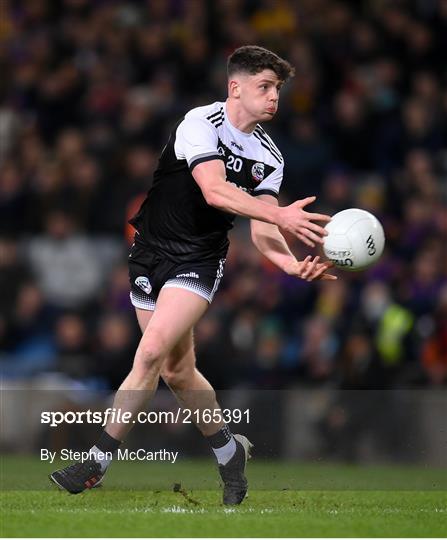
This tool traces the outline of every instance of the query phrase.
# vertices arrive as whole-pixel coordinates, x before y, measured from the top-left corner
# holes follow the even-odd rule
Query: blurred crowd
[[[172,125],[190,108],[226,98],[226,58],[238,45],[262,44],[288,59],[296,67],[296,76],[282,91],[278,119],[265,127],[284,154],[286,165],[281,204],[316,194],[315,210],[330,213],[353,206],[372,211],[384,225],[387,241],[385,255],[375,267],[363,273],[339,273],[339,281],[310,284],[285,275],[260,256],[250,242],[246,221],[240,219],[234,231],[221,290],[195,332],[199,367],[217,387],[288,388],[303,384],[355,389],[447,385],[447,131],[447,0],[358,0],[128,0],[3,0],[0,5],[0,365],[4,377],[21,378],[52,371],[93,388],[116,389],[130,368],[139,334],[129,296],[126,258],[132,231],[127,222],[150,186],[157,159]],[[290,239],[294,252],[304,258],[309,249]]]

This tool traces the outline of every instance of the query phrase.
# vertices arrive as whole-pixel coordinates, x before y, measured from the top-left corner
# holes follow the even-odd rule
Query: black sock
[[[118,449],[122,442],[116,439],[111,436],[104,430],[101,435],[96,445],[97,448],[102,452],[109,452],[114,453]]]
[[[232,434],[227,424],[224,424],[220,430],[216,433],[207,437],[206,438],[210,444],[212,448],[220,448],[226,445],[232,438]]]

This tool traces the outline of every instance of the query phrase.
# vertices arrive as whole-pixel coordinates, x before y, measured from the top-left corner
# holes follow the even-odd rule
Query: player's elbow
[[[275,241],[277,230],[276,226],[269,224],[256,220],[251,220],[251,239],[256,248],[263,254],[269,249],[271,243]]]
[[[251,231],[251,238],[252,242],[257,249],[262,253],[263,251],[263,243],[262,238],[260,235],[253,231],[253,228]]]
[[[260,234],[259,227],[258,229],[259,222],[251,219],[250,226],[251,239],[254,245],[259,249],[261,235]]]
[[[209,187],[208,189],[204,190],[202,190],[203,195],[207,204],[210,206],[217,208],[221,208],[222,206],[222,197],[218,190],[217,189],[213,187]]]

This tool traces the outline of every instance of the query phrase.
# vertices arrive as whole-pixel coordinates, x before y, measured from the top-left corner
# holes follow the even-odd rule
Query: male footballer
[[[135,416],[146,408],[161,376],[183,406],[192,410],[203,409],[220,410],[213,387],[196,368],[192,330],[212,301],[222,279],[229,242],[227,235],[237,215],[251,219],[251,240],[262,254],[288,274],[308,281],[337,279],[328,271],[332,264],[309,256],[299,262],[292,253],[280,231],[287,231],[309,246],[322,243],[325,232],[322,226],[330,220],[330,216],[307,212],[303,209],[316,199],[312,196],[281,208],[277,199],[283,176],[284,161],[280,152],[260,124],[271,120],[277,111],[281,86],[294,74],[292,66],[274,53],[257,46],[245,46],[236,50],[228,59],[228,100],[192,109],[175,125],[161,154],[152,186],[138,213],[131,221],[136,230],[134,243],[129,256],[130,295],[142,333],[131,370],[115,395],[113,407]],[[225,422],[203,423],[198,415],[197,427],[208,441],[216,457],[224,487],[223,502],[230,505],[240,504],[248,491],[245,470],[251,444],[243,435],[233,435]],[[134,424],[110,420],[90,453],[91,459],[68,466],[51,474],[51,480],[71,493],[78,493],[99,483],[111,462],[105,455],[115,452]]]

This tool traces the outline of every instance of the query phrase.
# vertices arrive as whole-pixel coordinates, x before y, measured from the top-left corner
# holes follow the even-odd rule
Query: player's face
[[[276,113],[278,108],[279,94],[283,81],[280,80],[274,71],[267,69],[257,74],[253,75],[244,74],[238,77],[239,91],[239,97],[241,106],[258,122],[267,121],[273,118]]]

